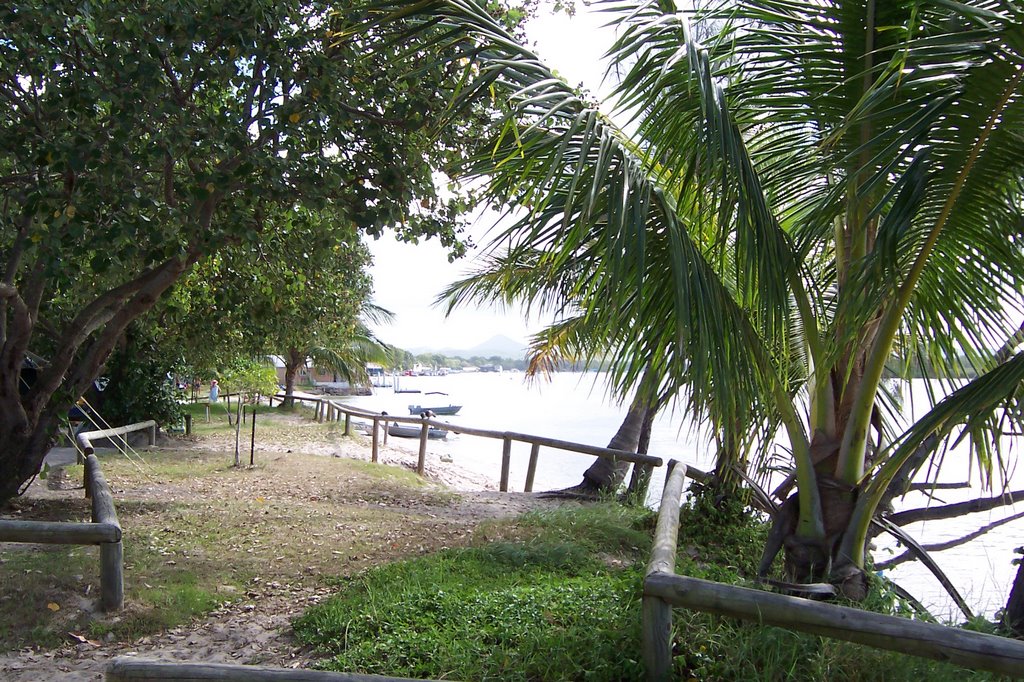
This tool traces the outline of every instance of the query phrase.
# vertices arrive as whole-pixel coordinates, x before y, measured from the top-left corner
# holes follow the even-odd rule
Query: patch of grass
[[[433,485],[413,471],[400,467],[385,465],[361,460],[345,460],[345,465],[354,471],[365,476],[381,481],[405,487],[421,488]],[[455,493],[443,492],[442,496],[451,497]]]
[[[158,587],[144,587],[133,592],[129,609],[116,620],[104,621],[95,621],[90,625],[89,632],[93,637],[102,637],[112,632],[116,639],[130,640],[184,623],[221,605],[224,599],[208,589],[198,586],[196,575],[186,571],[180,571]]]
[[[436,678],[525,680],[530,679],[627,679],[639,676],[639,660],[624,654],[623,641],[639,642],[639,568],[613,572],[587,549],[572,542],[535,541],[529,544],[493,543],[483,547],[449,551],[372,570],[350,581],[337,597],[312,609],[294,624],[301,640],[333,655],[322,666],[330,669]]]
[[[611,502],[583,506],[570,511],[565,509],[543,512],[529,512],[516,521],[516,526],[525,529],[533,540],[541,542],[558,542],[567,537],[576,545],[596,554],[609,554],[626,557],[641,562],[646,561],[652,541],[652,531],[655,514],[646,508],[626,506]]]
[[[676,609],[674,625],[675,676],[682,680],[732,680],[799,681],[858,680],[866,682],[900,682],[984,680],[1003,679],[987,673],[974,672],[942,663],[846,642]]]
[[[505,528],[491,527],[486,534],[502,539],[475,548],[450,551],[380,567],[341,582],[338,595],[310,610],[294,623],[297,636],[326,656],[321,665],[327,669],[439,679],[523,680],[641,680],[641,584],[653,523],[649,511],[600,503],[575,510],[528,514]],[[674,613],[674,678],[682,680],[905,680],[988,680],[997,678],[939,663],[825,638],[678,609]],[[680,571],[695,577],[743,583],[760,555],[765,529],[760,520],[702,506],[699,500],[682,511],[688,555],[679,557]],[[872,600],[875,608],[901,611],[880,585]]]
[[[733,582],[756,576],[758,563],[767,539],[769,524],[745,508],[742,503],[734,499],[716,499],[714,490],[694,487],[680,512],[679,551],[676,571],[692,575],[693,564],[697,563],[707,579]]]
[[[0,651],[8,651],[30,646],[41,647],[53,647],[65,639],[67,631],[81,628],[84,621],[74,602],[98,583],[99,560],[97,548],[59,545],[20,545],[4,552],[0,565],[0,572],[4,586],[0,599]]]

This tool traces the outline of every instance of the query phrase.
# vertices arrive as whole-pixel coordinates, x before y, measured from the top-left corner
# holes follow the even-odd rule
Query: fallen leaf
[[[52,602],[51,602],[47,604],[47,608],[52,611],[55,612],[60,610],[60,605],[56,603]]]

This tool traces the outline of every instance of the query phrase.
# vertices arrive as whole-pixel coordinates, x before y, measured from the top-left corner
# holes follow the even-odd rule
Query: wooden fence
[[[623,450],[612,449],[516,432],[490,430],[437,421],[426,417],[409,417],[379,413],[339,404],[327,399],[294,397],[296,401],[308,402],[314,404],[314,419],[320,422],[344,421],[344,434],[350,436],[352,416],[371,420],[371,460],[377,463],[379,456],[381,425],[386,438],[388,423],[416,425],[420,428],[417,473],[422,476],[424,472],[427,445],[430,428],[446,430],[454,433],[498,440],[502,440],[502,459],[499,488],[503,492],[509,491],[510,481],[511,448],[514,441],[532,444],[524,485],[524,492],[532,492],[541,446],[545,447],[634,463],[636,467],[627,494],[641,499],[646,492],[650,469],[661,466],[664,462],[661,458]],[[274,399],[284,402],[286,396],[280,394],[269,399],[272,407]]]
[[[644,659],[649,680],[669,680],[672,675],[671,634],[673,605],[854,642],[1015,677],[1024,677],[1024,641],[1015,640],[800,598],[676,575],[675,564],[681,495],[687,467],[670,460],[655,532],[654,544],[644,583],[642,612]]]
[[[21,543],[98,545],[100,549],[100,603],[103,611],[121,610],[124,600],[122,531],[117,516],[112,494],[95,455],[92,441],[142,430],[149,431],[149,445],[155,444],[156,422],[150,420],[117,428],[80,433],[76,437],[79,447],[79,462],[84,464],[84,487],[86,497],[91,499],[91,523],[22,521],[18,520],[0,520],[0,541]]]
[[[107,682],[149,682],[157,680],[164,682],[199,682],[203,681],[240,682],[415,682],[411,679],[374,675],[345,673],[227,664],[210,664],[155,661],[125,657],[116,659],[108,666],[105,677]]]

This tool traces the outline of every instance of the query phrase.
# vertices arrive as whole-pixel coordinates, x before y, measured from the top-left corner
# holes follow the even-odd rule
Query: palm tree
[[[285,406],[293,406],[294,384],[299,368],[303,367],[310,358],[316,366],[329,370],[352,384],[366,384],[369,379],[366,369],[367,362],[391,363],[392,348],[373,333],[366,322],[375,324],[390,323],[395,316],[392,312],[366,300],[362,306],[361,315],[363,319],[357,320],[353,326],[340,336],[335,333],[329,333],[327,343],[312,340],[305,348],[289,347],[285,359]],[[328,324],[325,329],[333,331],[332,325]]]
[[[649,370],[659,373],[659,398],[670,399],[685,389],[691,409],[726,431],[730,443],[751,443],[767,456],[775,423],[785,430],[795,486],[793,523],[785,532],[786,570],[796,580],[832,579],[854,598],[865,593],[865,547],[871,522],[891,483],[922,446],[962,432],[987,472],[1000,460],[998,420],[1020,411],[999,409],[1015,396],[1024,373],[1024,355],[996,358],[993,350],[1018,329],[1024,268],[1021,210],[1024,169],[1024,34],[1024,10],[1012,0],[925,4],[909,0],[770,0],[717,4],[687,16],[670,0],[597,1],[620,30],[607,58],[622,75],[615,93],[628,133],[583,99],[526,49],[516,44],[474,0],[375,2],[382,22],[402,17],[449,29],[434,37],[459,49],[467,80],[450,110],[457,112],[479,97],[504,98],[508,107],[504,128],[461,168],[463,180],[483,180],[491,204],[521,207],[514,225],[500,232],[493,243],[514,264],[529,254],[542,266],[531,295],[575,306],[618,355],[610,374],[623,394]],[[900,433],[891,419],[882,380],[888,368],[906,376],[920,358],[955,390],[921,421]],[[694,39],[691,25],[719,27],[703,44]],[[966,384],[965,369],[982,375]]]

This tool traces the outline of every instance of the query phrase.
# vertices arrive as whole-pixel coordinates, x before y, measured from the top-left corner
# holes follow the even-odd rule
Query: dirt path
[[[262,509],[268,519],[294,529],[325,529],[323,541],[311,541],[302,556],[292,556],[272,542],[230,545],[225,551],[266,565],[260,576],[247,581],[242,594],[230,594],[224,605],[193,623],[128,642],[91,640],[71,631],[63,645],[50,651],[26,650],[0,656],[0,679],[18,682],[33,680],[101,680],[108,661],[117,656],[138,656],[150,659],[306,667],[314,658],[293,640],[290,621],[333,591],[320,580],[320,571],[351,574],[372,565],[470,543],[480,524],[493,519],[506,519],[534,509],[556,506],[560,503],[524,494],[504,494],[485,489],[490,482],[457,470],[435,458],[428,458],[427,475],[449,485],[396,483],[354,470],[343,461],[370,457],[364,442],[339,438],[307,421],[291,420],[260,443],[260,456],[271,475],[253,476],[234,468],[218,467],[212,473],[179,479],[157,473],[128,469],[108,473],[127,534],[143,525],[155,509],[171,509],[177,500],[187,500],[192,508],[212,508],[235,499]],[[82,502],[76,483],[55,477],[47,484],[37,480],[25,498],[26,508]],[[191,442],[176,442],[163,446],[176,452],[197,452],[194,462],[207,466],[206,453],[214,452],[219,461],[225,461],[234,439],[217,433]],[[196,560],[196,549],[182,550],[168,543],[168,564]],[[415,465],[408,453],[390,450],[383,452],[382,461],[407,468]],[[157,521],[167,536],[177,531],[171,519]],[[129,568],[125,582],[134,579]]]

